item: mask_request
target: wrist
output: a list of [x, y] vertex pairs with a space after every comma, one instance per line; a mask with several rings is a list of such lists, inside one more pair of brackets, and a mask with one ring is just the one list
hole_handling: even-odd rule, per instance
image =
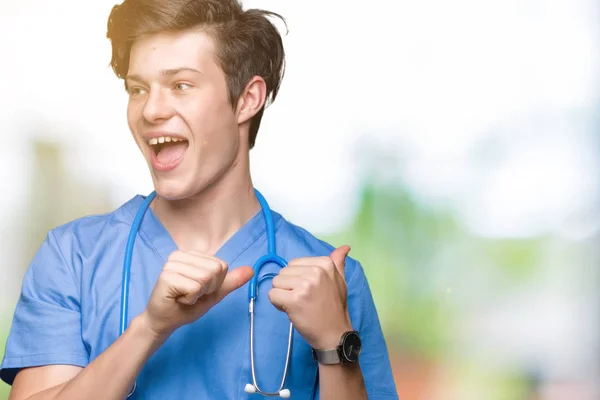
[[362, 350], [362, 342], [359, 333], [354, 330], [347, 330], [342, 334], [336, 347], [331, 349], [323, 350], [313, 348], [313, 358], [321, 365], [357, 364]]
[[130, 325], [133, 331], [137, 333], [138, 336], [144, 340], [149, 342], [154, 345], [160, 346], [167, 340], [170, 335], [169, 333], [159, 332], [154, 328], [147, 313], [143, 311], [143, 313], [133, 319]]
[[337, 328], [331, 330], [319, 337], [312, 347], [317, 350], [329, 350], [337, 348], [344, 333], [348, 332], [353, 330], [351, 323], [348, 321]]

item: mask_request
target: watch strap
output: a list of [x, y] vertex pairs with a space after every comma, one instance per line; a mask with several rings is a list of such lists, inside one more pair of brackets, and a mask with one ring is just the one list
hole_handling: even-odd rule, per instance
[[313, 356], [316, 361], [321, 364], [326, 365], [340, 364], [342, 361], [339, 355], [338, 349], [323, 350], [319, 350], [313, 349]]

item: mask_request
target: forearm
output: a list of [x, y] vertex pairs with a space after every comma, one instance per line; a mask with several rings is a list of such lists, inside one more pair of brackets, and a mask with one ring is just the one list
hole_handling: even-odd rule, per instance
[[320, 400], [348, 399], [346, 400], [364, 400], [368, 399], [361, 370], [359, 364], [351, 365], [347, 364], [323, 365], [319, 364], [319, 374]]
[[120, 400], [126, 398], [145, 363], [150, 357], [164, 342], [167, 338], [160, 338], [151, 333], [141, 317], [137, 317], [120, 337], [105, 351], [85, 368], [75, 377], [66, 383], [44, 391], [32, 396], [27, 400], [59, 400], [84, 399]]

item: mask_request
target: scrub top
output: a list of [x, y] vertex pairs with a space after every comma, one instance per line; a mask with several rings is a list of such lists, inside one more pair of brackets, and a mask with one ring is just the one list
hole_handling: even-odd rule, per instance
[[[134, 217], [145, 196], [137, 195], [110, 214], [83, 217], [51, 230], [27, 269], [6, 346], [6, 350], [0, 369], [0, 378], [10, 385], [20, 368], [54, 364], [67, 364], [85, 367], [118, 338], [123, 257], [128, 236]], [[134, 399], [256, 399], [262, 396], [244, 392], [245, 385], [252, 382], [249, 346], [248, 283], [229, 295], [198, 320], [177, 330], [147, 362], [139, 375]], [[348, 256], [345, 269], [350, 317], [354, 328], [359, 331], [364, 346], [360, 361], [369, 399], [397, 399], [386, 346], [369, 286], [360, 263]], [[267, 294], [272, 285], [269, 278], [260, 283], [255, 308], [255, 365], [259, 387], [271, 392], [279, 388], [285, 362], [289, 325], [288, 315], [277, 310], [270, 302]], [[129, 320], [144, 310], [154, 285], [170, 253], [178, 248], [150, 207], [142, 220], [134, 248], [131, 270]], [[266, 228], [262, 212], [258, 213], [230, 238], [215, 255], [229, 264], [230, 269], [254, 263], [267, 249]], [[293, 399], [318, 399], [318, 365], [313, 359], [311, 349], [304, 339], [294, 330], [292, 354], [286, 385]], [[299, 257], [329, 255], [334, 248], [273, 211], [278, 255], [288, 260]], [[258, 277], [280, 271], [277, 264], [265, 264]]]

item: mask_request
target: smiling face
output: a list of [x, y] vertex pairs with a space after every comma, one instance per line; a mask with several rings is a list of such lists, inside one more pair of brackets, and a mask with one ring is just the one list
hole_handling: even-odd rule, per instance
[[226, 77], [216, 61], [214, 41], [199, 29], [179, 32], [159, 33], [137, 40], [131, 49], [126, 85], [129, 95], [127, 112], [128, 124], [134, 138], [149, 166], [156, 191], [159, 196], [170, 199], [188, 198], [200, 192], [226, 175], [248, 151], [247, 139], [240, 127], [250, 119], [252, 110], [245, 110], [243, 101], [234, 109], [229, 101]]

